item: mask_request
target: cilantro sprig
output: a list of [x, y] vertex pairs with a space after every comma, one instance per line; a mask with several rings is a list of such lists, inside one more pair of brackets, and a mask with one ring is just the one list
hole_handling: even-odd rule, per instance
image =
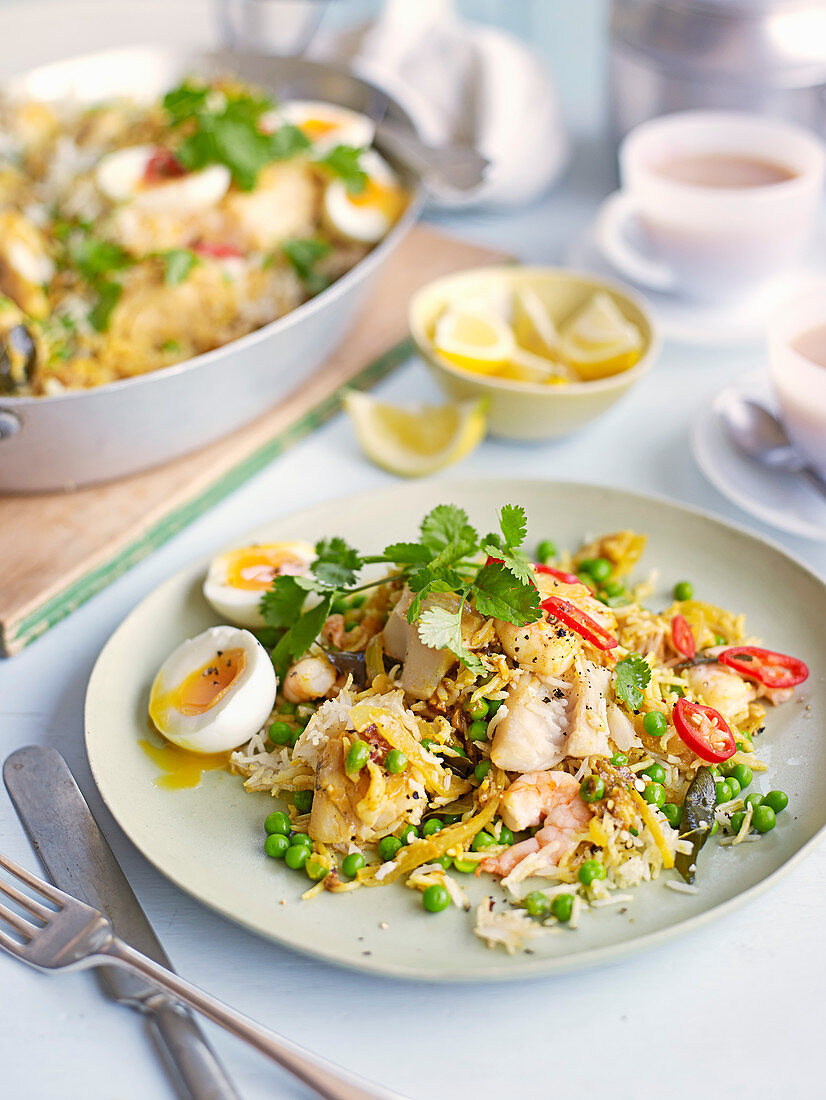
[[[303, 654], [315, 640], [331, 610], [334, 601], [386, 582], [386, 578], [361, 583], [360, 572], [367, 565], [386, 564], [396, 569], [395, 575], [404, 580], [415, 595], [406, 615], [426, 646], [449, 649], [474, 675], [484, 674], [487, 665], [466, 646], [462, 633], [463, 609], [474, 606], [480, 613], [523, 626], [540, 618], [539, 597], [528, 562], [520, 552], [528, 530], [524, 508], [506, 504], [499, 516], [500, 535], [486, 535], [481, 540], [464, 510], [454, 505], [439, 505], [425, 516], [420, 526], [418, 541], [389, 544], [380, 555], [363, 556], [338, 536], [316, 543], [316, 556], [308, 576], [278, 576], [262, 599], [261, 609], [267, 628], [282, 632], [271, 656], [280, 671]], [[437, 598], [452, 593], [452, 599]], [[481, 563], [480, 554], [489, 556]]]
[[281, 247], [284, 255], [295, 271], [309, 295], [314, 296], [328, 287], [333, 280], [317, 268], [318, 263], [331, 252], [331, 245], [319, 237], [290, 239], [284, 242]]
[[650, 682], [651, 678], [651, 668], [642, 655], [635, 653], [631, 653], [615, 665], [615, 691], [618, 698], [627, 704], [632, 711], [638, 711], [643, 700], [643, 692]]

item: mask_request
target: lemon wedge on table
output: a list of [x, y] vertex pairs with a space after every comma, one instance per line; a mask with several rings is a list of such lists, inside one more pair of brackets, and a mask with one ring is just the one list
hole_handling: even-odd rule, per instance
[[625, 318], [611, 297], [603, 291], [594, 295], [583, 308], [579, 310], [563, 329], [561, 335], [560, 351], [566, 362], [570, 364], [585, 381], [608, 377], [630, 368], [639, 359], [642, 352], [642, 336], [637, 326]]
[[410, 410], [381, 402], [367, 394], [351, 391], [344, 396], [344, 406], [353, 424], [358, 441], [367, 457], [384, 470], [403, 477], [416, 477], [431, 474], [467, 456], [481, 441], [486, 432], [485, 399]]
[[459, 308], [449, 308], [437, 322], [433, 342], [436, 352], [451, 363], [464, 369], [483, 374], [495, 374], [512, 359], [516, 344], [513, 331], [505, 320], [493, 313]]

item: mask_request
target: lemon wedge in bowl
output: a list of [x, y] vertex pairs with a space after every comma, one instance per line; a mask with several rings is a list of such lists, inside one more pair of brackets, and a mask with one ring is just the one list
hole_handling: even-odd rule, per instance
[[565, 384], [578, 379], [574, 372], [564, 364], [542, 355], [538, 355], [517, 347], [511, 361], [498, 372], [498, 377], [523, 382], [552, 384]]
[[449, 308], [437, 320], [433, 343], [436, 352], [453, 365], [481, 374], [492, 374], [497, 372], [507, 363], [512, 360], [516, 344], [513, 331], [504, 319], [493, 313], [485, 313], [465, 308]]
[[402, 477], [417, 477], [432, 474], [467, 456], [483, 439], [487, 427], [485, 414], [487, 402], [484, 398], [439, 406], [427, 406], [412, 410], [381, 402], [366, 393], [351, 391], [344, 396], [344, 406], [353, 424], [358, 441], [366, 456], [382, 469]]
[[554, 359], [559, 355], [560, 338], [552, 317], [535, 291], [528, 286], [514, 288], [512, 318], [512, 326], [517, 346], [529, 353]]
[[642, 356], [643, 340], [639, 328], [625, 317], [611, 297], [606, 292], [597, 292], [574, 316], [564, 327], [561, 334], [560, 351], [566, 362], [586, 381], [605, 378], [629, 369]]

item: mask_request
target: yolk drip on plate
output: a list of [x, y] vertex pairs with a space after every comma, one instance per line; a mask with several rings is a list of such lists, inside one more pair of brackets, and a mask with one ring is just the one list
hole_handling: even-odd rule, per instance
[[154, 780], [155, 786], [167, 789], [188, 789], [196, 787], [199, 783], [203, 772], [215, 770], [227, 767], [230, 753], [197, 754], [168, 743], [159, 745], [145, 739], [139, 742], [140, 746], [146, 754], [164, 773]]

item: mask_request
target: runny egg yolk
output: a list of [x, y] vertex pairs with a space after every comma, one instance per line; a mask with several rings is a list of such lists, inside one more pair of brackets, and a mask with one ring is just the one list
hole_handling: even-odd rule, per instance
[[280, 547], [255, 546], [244, 548], [234, 553], [226, 555], [227, 565], [226, 585], [242, 590], [263, 591], [270, 587], [274, 578], [279, 575], [299, 575], [307, 571], [306, 563], [286, 552]]
[[312, 118], [303, 120], [299, 125], [299, 128], [310, 141], [315, 141], [326, 136], [337, 129], [339, 124], [328, 119]]
[[400, 217], [405, 205], [405, 196], [402, 189], [392, 184], [382, 183], [373, 178], [368, 178], [364, 187], [359, 193], [347, 195], [350, 203], [358, 207], [368, 207], [379, 210], [389, 221], [394, 222]]
[[[218, 652], [215, 657], [199, 668], [192, 671], [177, 686], [157, 700], [152, 710], [162, 712], [173, 708], [185, 716], [201, 715], [219, 703], [245, 671], [247, 664], [247, 655], [243, 649], [237, 648]], [[153, 720], [158, 724], [156, 717], [152, 714]]]

